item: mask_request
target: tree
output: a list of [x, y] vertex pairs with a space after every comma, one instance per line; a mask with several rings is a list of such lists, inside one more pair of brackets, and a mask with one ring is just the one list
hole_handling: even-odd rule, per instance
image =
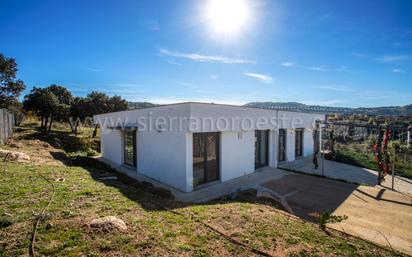
[[[95, 115], [110, 112], [125, 110], [128, 108], [128, 104], [126, 100], [122, 99], [120, 96], [116, 96], [110, 97], [104, 93], [95, 91], [91, 91], [85, 98], [77, 97], [74, 100], [70, 108], [71, 122], [72, 133], [77, 133], [77, 128], [80, 122], [85, 122], [87, 118], [91, 118]], [[97, 130], [97, 126], [94, 126], [93, 137], [96, 135]]]
[[51, 92], [46, 89], [42, 88], [38, 88], [34, 87], [29, 94], [25, 96], [25, 100], [23, 102], [23, 106], [24, 110], [33, 112], [37, 116], [41, 119], [41, 127], [46, 129], [50, 120], [49, 128], [50, 130], [51, 126], [54, 112], [58, 109], [59, 101], [57, 97]]
[[118, 111], [127, 110], [128, 108], [128, 102], [120, 97], [121, 96], [114, 96], [109, 99], [109, 100], [108, 104], [110, 112], [114, 112]]
[[6, 57], [0, 53], [0, 108], [4, 108], [11, 109], [18, 100], [18, 98], [23, 90], [25, 89], [25, 85], [23, 81], [16, 79], [17, 67], [17, 63], [16, 65], [15, 59]]
[[54, 120], [62, 122], [66, 122], [69, 120], [70, 110], [70, 105], [71, 105], [73, 101], [73, 97], [71, 93], [68, 89], [63, 86], [53, 84], [45, 88], [48, 91], [52, 93], [57, 97], [58, 101], [58, 105], [56, 105], [56, 109], [53, 111], [51, 119]]
[[63, 86], [53, 84], [49, 86], [45, 89], [53, 93], [58, 99], [60, 104], [70, 105], [73, 101], [74, 98], [69, 90]]
[[77, 136], [77, 128], [80, 122], [85, 122], [86, 118], [88, 117], [87, 112], [87, 102], [86, 98], [80, 97], [75, 97], [70, 107], [70, 120], [69, 122], [71, 127], [72, 133], [76, 134]]
[[56, 85], [52, 85], [45, 88], [38, 88], [34, 87], [31, 91], [30, 94], [26, 95], [23, 104], [25, 111], [31, 111], [38, 116], [41, 120], [41, 126], [43, 129], [47, 129], [47, 124], [50, 131], [52, 126], [53, 121], [68, 121], [69, 116], [70, 112], [70, 105], [73, 101], [73, 97], [70, 91], [65, 88], [66, 87]]

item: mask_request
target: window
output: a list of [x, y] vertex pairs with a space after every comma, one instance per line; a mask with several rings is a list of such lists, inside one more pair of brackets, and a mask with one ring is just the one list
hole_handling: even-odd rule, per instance
[[219, 179], [220, 175], [219, 170], [219, 133], [194, 133], [193, 136], [193, 186], [195, 187], [199, 185], [214, 181]]
[[123, 132], [124, 136], [124, 164], [136, 167], [136, 130], [126, 130]]
[[278, 151], [278, 161], [285, 161], [286, 159], [286, 130], [284, 129], [279, 129], [279, 134]]
[[302, 129], [296, 129], [295, 132], [295, 157], [299, 157], [303, 156], [303, 134], [304, 130]]
[[267, 130], [256, 130], [255, 133], [255, 169], [266, 166], [268, 166], [268, 147], [269, 131]]

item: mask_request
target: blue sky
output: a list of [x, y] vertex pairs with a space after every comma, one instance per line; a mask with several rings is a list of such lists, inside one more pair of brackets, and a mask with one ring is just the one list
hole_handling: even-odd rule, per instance
[[242, 104], [252, 101], [293, 101], [311, 104], [358, 107], [367, 106], [403, 105], [412, 103], [412, 1], [381, 0], [367, 1], [316, 0], [312, 1], [291, 0], [275, 1], [264, 0], [242, 1], [247, 8], [247, 19], [233, 31], [221, 33], [214, 22], [205, 17], [211, 1], [206, 0], [150, 1], [61, 0], [11, 1], [0, 0], [0, 52], [17, 60], [19, 67], [18, 77], [24, 80], [28, 87], [25, 93], [34, 86], [46, 86], [50, 84], [60, 84], [66, 86], [76, 95], [82, 96], [93, 90], [103, 91], [111, 95], [117, 94], [131, 101], [148, 101], [159, 103], [190, 101]]

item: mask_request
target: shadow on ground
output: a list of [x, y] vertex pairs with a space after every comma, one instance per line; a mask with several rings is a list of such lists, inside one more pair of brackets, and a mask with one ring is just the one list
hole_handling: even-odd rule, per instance
[[81, 137], [75, 135], [69, 131], [65, 131], [57, 130], [48, 131], [38, 128], [33, 129], [32, 127], [20, 127], [15, 130], [17, 135], [16, 139], [31, 140], [40, 140], [46, 142], [56, 149], [61, 149], [67, 152], [86, 151], [90, 149], [97, 151], [100, 149], [100, 145], [99, 140], [87, 136]]

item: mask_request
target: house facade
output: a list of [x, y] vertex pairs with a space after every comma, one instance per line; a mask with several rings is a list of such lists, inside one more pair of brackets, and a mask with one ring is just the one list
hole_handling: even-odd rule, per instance
[[185, 192], [189, 192], [213, 183], [217, 183], [226, 181], [253, 173], [266, 166], [277, 167], [278, 163], [292, 161], [312, 154], [314, 149], [313, 130], [316, 122], [325, 120], [325, 115], [275, 110], [269, 110], [247, 107], [200, 103], [180, 103], [149, 108], [123, 111], [98, 115], [94, 116], [94, 121], [101, 126], [101, 153], [103, 158], [115, 164], [122, 165], [150, 178]]

